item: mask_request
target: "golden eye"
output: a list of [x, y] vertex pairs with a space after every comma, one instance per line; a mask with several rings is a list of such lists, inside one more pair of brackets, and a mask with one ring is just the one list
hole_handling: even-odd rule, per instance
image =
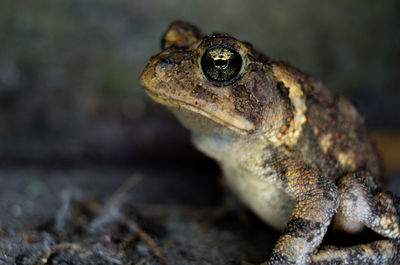
[[219, 82], [225, 82], [233, 80], [238, 77], [243, 64], [242, 56], [233, 48], [231, 46], [220, 44], [221, 45], [216, 45], [209, 48], [206, 51], [203, 55], [200, 62], [202, 70], [205, 75], [209, 80]]

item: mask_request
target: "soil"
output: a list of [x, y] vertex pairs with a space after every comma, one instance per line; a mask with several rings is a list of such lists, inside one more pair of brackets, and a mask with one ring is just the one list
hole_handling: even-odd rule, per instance
[[[97, 165], [74, 167], [41, 167], [31, 166], [6, 167], [0, 170], [1, 183], [0, 188], [0, 251], [0, 264], [162, 264], [233, 264], [260, 263], [267, 258], [279, 234], [268, 227], [239, 203], [231, 193], [223, 188], [217, 168], [213, 165], [201, 168], [197, 166], [193, 168], [166, 166], [155, 168], [151, 166], [129, 167], [114, 167], [103, 165]], [[399, 190], [400, 183], [391, 182], [391, 190]]]

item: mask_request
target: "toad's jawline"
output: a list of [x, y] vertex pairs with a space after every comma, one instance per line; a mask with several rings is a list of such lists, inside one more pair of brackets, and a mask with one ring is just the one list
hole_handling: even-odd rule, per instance
[[214, 120], [219, 123], [242, 135], [247, 135], [253, 128], [254, 130], [254, 126], [251, 122], [236, 119], [232, 119], [230, 116], [230, 121], [228, 121], [219, 116], [199, 108], [186, 102], [179, 100], [154, 92], [147, 88], [145, 88], [146, 93], [154, 100], [159, 103], [164, 105], [177, 107], [186, 109], [192, 112], [197, 113], [211, 120]]

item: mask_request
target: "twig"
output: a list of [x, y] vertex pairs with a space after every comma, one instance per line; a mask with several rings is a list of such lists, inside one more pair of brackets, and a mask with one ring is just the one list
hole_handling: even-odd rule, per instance
[[142, 175], [138, 173], [135, 173], [120, 185], [118, 189], [114, 192], [110, 198], [106, 203], [104, 207], [105, 208], [116, 205], [117, 203], [121, 201], [121, 199], [126, 193], [140, 182], [142, 178]]
[[143, 176], [138, 173], [134, 174], [121, 184], [118, 189], [114, 192], [108, 200], [107, 200], [98, 216], [93, 220], [90, 227], [95, 229], [101, 226], [105, 223], [107, 223], [118, 219], [120, 214], [119, 211], [119, 205], [122, 201], [123, 196], [131, 189], [140, 182]]
[[154, 253], [158, 258], [161, 264], [166, 265], [167, 265], [167, 263], [160, 249], [153, 239], [140, 227], [137, 223], [125, 216], [121, 217], [121, 221], [128, 227], [130, 231], [137, 233], [140, 238], [151, 248]]

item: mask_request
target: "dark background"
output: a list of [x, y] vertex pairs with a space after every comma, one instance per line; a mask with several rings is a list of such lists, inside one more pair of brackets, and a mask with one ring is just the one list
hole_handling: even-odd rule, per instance
[[150, 100], [139, 86], [138, 77], [150, 57], [160, 50], [160, 39], [170, 22], [177, 19], [190, 21], [199, 26], [205, 32], [227, 32], [239, 39], [250, 41], [258, 49], [269, 56], [284, 59], [320, 80], [337, 93], [351, 98], [365, 115], [368, 125], [373, 128], [400, 128], [399, 101], [400, 94], [400, 14], [398, 1], [297, 1], [293, 3], [278, 1], [161, 1], [114, 1], [102, 0], [96, 1], [57, 0], [53, 1], [0, 1], [0, 160], [44, 161], [48, 160], [123, 159], [128, 158], [132, 162], [158, 157], [184, 156], [180, 151], [185, 142], [178, 136], [182, 131], [166, 112]]
[[[138, 77], [151, 56], [160, 51], [161, 36], [171, 22], [178, 19], [190, 21], [207, 33], [224, 32], [252, 43], [258, 50], [271, 57], [284, 59], [323, 82], [334, 91], [351, 99], [363, 113], [382, 154], [388, 173], [392, 178], [390, 188], [396, 190], [399, 185], [400, 151], [400, 4], [398, 0], [375, 1], [369, 0], [337, 1], [217, 0], [188, 1], [138, 0], [127, 1], [117, 0], [66, 0], [36, 1], [2, 0], [0, 4], [0, 205], [1, 212], [0, 225], [3, 229], [15, 229], [40, 223], [53, 215], [62, 205], [65, 192], [71, 196], [77, 189], [84, 198], [104, 202], [128, 176], [139, 172], [143, 175], [141, 186], [130, 194], [131, 202], [176, 205], [216, 205], [223, 201], [218, 179], [219, 173], [217, 166], [191, 147], [188, 134], [166, 110], [149, 99], [138, 84]], [[187, 222], [182, 220], [178, 227], [168, 227], [175, 235], [186, 234]], [[198, 250], [192, 257], [212, 255], [207, 251], [201, 252], [198, 244], [185, 251]], [[211, 239], [206, 238], [199, 243], [206, 250]], [[223, 255], [231, 255], [238, 252], [234, 248]], [[198, 264], [219, 264], [214, 256], [210, 258], [214, 262]], [[239, 258], [251, 259], [251, 254]], [[176, 254], [182, 261], [184, 255]]]

